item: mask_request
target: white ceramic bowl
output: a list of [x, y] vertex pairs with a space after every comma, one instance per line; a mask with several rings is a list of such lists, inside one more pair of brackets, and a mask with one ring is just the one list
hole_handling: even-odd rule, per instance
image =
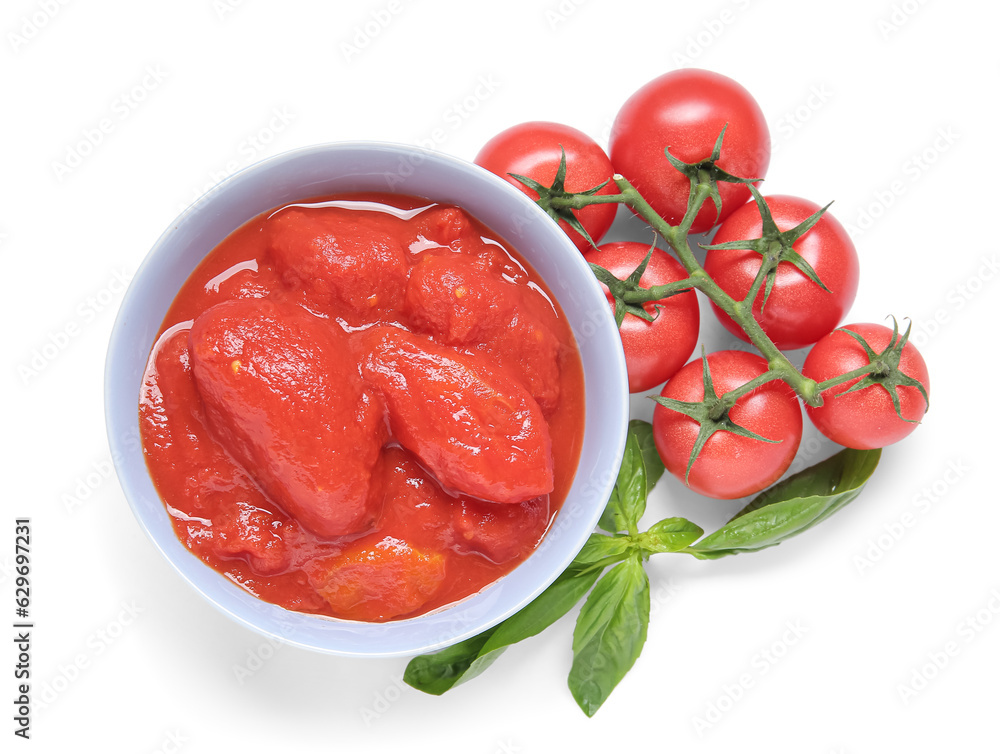
[[[613, 486], [624, 447], [629, 409], [626, 370], [609, 305], [581, 255], [553, 221], [515, 187], [479, 167], [442, 154], [407, 146], [355, 141], [322, 145], [292, 151], [257, 163], [225, 180], [186, 210], [162, 235], [139, 268], [124, 298], [110, 340], [105, 379], [106, 418], [112, 455], [123, 490], [143, 530], [180, 575], [217, 608], [247, 627], [291, 644], [333, 654], [352, 656], [406, 656], [435, 650], [477, 634], [507, 617], [531, 601], [564, 570], [592, 532]], [[172, 300], [197, 263], [228, 234], [259, 213], [282, 204], [321, 195], [358, 191], [378, 191], [414, 195], [461, 206], [507, 241], [532, 264], [556, 296], [575, 333], [584, 368], [586, 427], [577, 475], [562, 508], [540, 547], [508, 576], [463, 601], [419, 617], [380, 624], [338, 620], [292, 612], [253, 597], [191, 554], [176, 537], [169, 517], [149, 477], [139, 442], [138, 397], [147, 356]]]

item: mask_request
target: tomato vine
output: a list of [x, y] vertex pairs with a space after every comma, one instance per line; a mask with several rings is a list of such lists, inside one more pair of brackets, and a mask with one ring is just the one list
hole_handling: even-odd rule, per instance
[[[677, 71], [654, 80], [625, 104], [612, 131], [612, 163], [619, 172], [587, 190], [571, 192], [564, 187], [569, 170], [565, 150], [549, 186], [532, 175], [512, 175], [538, 196], [538, 202], [553, 219], [566, 223], [592, 246], [600, 249], [575, 214], [596, 205], [621, 204], [645, 221], [679, 261], [687, 276], [661, 285], [642, 286], [640, 282], [656, 247], [655, 242], [635, 269], [620, 278], [599, 264], [590, 263], [595, 276], [607, 289], [619, 329], [630, 315], [648, 323], [660, 315], [663, 300], [694, 290], [702, 292], [760, 353], [716, 352], [684, 366], [667, 380], [652, 422], [632, 421], [618, 479], [598, 527], [568, 569], [525, 609], [485, 633], [409, 662], [404, 679], [417, 688], [437, 695], [483, 672], [507, 646], [544, 630], [584, 599], [573, 640], [574, 661], [568, 681], [575, 700], [588, 716], [596, 712], [640, 655], [649, 619], [649, 581], [642, 566], [653, 554], [682, 553], [706, 560], [769, 548], [818, 524], [857, 497], [878, 464], [882, 446], [907, 436], [929, 406], [926, 366], [893, 317], [891, 333], [880, 325], [814, 326], [805, 342], [815, 344], [802, 370], [796, 368], [758, 318], [780, 288], [779, 266], [786, 265], [822, 292], [831, 292], [813, 265], [796, 247], [825, 221], [828, 204], [803, 217], [802, 206], [818, 206], [796, 200], [797, 221], [782, 229], [756, 185], [764, 175], [737, 175], [729, 166], [737, 164], [766, 171], [770, 151], [762, 116], [749, 94], [733, 81], [708, 72]], [[743, 442], [790, 446], [782, 453], [770, 453], [772, 467], [749, 470], [744, 457], [739, 472], [764, 481], [756, 486], [726, 480], [735, 494], [713, 494], [719, 489], [701, 488], [703, 494], [728, 498], [759, 493], [719, 530], [707, 535], [701, 527], [681, 517], [664, 518], [642, 532], [638, 526], [650, 491], [667, 468], [687, 484], [699, 455], [719, 433]], [[734, 298], [698, 260], [690, 238], [715, 224], [743, 211], [734, 201], [747, 192], [760, 215], [760, 237], [703, 245], [710, 252], [748, 249], [760, 257], [744, 296]], [[801, 438], [801, 412], [796, 395], [819, 430], [846, 447], [832, 457], [780, 481]], [[685, 109], [689, 100], [697, 105], [675, 121], [697, 132], [697, 138], [683, 139], [687, 153], [697, 141], [705, 151], [686, 163], [663, 142], [662, 121], [638, 116]], [[768, 427], [773, 437], [742, 422], [741, 402], [753, 395], [774, 417], [769, 424], [750, 414], [755, 427]], [[726, 143], [730, 122], [709, 123], [728, 107], [739, 126], [736, 137], [745, 154], [729, 155]], [[672, 435], [664, 440], [657, 425], [664, 413], [685, 418], [670, 423]], [[853, 288], [836, 300], [835, 319], [853, 299]], [[692, 111], [713, 115], [691, 127]], [[856, 286], [856, 261], [844, 278]], [[623, 132], [643, 142], [624, 144]], [[717, 468], [736, 461], [716, 458]], [[621, 173], [638, 170], [635, 182]], [[650, 99], [670, 93], [659, 105]], [[725, 472], [706, 475], [717, 482]], [[677, 187], [687, 181], [686, 195]]]

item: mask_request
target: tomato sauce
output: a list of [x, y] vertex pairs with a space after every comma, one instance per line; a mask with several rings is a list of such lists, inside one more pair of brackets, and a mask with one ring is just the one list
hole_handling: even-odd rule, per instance
[[583, 373], [572, 333], [558, 305], [534, 271], [500, 239], [459, 208], [396, 195], [360, 194], [320, 198], [267, 211], [238, 229], [207, 255], [174, 299], [148, 361], [138, 404], [143, 446], [150, 473], [182, 543], [203, 561], [261, 599], [297, 611], [362, 621], [386, 621], [419, 615], [476, 593], [511, 570], [536, 548], [565, 498], [576, 469], [583, 433]]

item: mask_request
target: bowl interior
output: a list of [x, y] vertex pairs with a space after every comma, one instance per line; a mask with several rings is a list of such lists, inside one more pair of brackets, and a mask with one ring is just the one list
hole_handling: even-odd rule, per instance
[[[441, 154], [410, 147], [376, 143], [339, 143], [301, 149], [266, 160], [229, 178], [191, 206], [164, 233], [147, 256], [130, 285], [113, 328], [106, 365], [105, 404], [110, 447], [122, 487], [140, 525], [161, 553], [196, 590], [233, 619], [266, 635], [307, 648], [340, 655], [399, 656], [428, 652], [474, 635], [514, 613], [541, 592], [568, 565], [595, 526], [614, 482], [623, 450], [628, 417], [627, 379], [620, 344], [605, 296], [574, 245], [535, 204], [507, 182], [471, 164]], [[536, 269], [557, 298], [573, 328], [584, 367], [586, 428], [577, 474], [564, 505], [539, 548], [508, 576], [462, 602], [419, 617], [379, 625], [297, 614], [255, 598], [192, 555], [176, 537], [169, 517], [148, 475], [139, 439], [138, 396], [147, 356], [173, 298], [198, 262], [231, 232], [256, 215], [278, 205], [320, 195], [357, 191], [376, 191], [408, 194], [459, 205], [509, 242]]]

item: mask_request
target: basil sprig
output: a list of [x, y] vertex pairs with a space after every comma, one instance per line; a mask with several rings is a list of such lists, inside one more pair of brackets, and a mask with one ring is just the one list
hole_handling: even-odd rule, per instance
[[684, 552], [705, 560], [768, 548], [811, 528], [856, 498], [879, 462], [880, 451], [845, 450], [763, 491], [717, 531], [705, 537], [703, 529], [685, 518], [664, 518], [640, 533], [639, 522], [645, 512], [648, 495], [664, 472], [648, 421], [630, 421], [627, 443], [614, 490], [598, 525], [603, 531], [593, 533], [567, 570], [537, 598], [519, 612], [485, 632], [433, 654], [416, 657], [407, 666], [403, 680], [414, 688], [438, 695], [482, 673], [510, 645], [536, 635], [568, 613], [584, 597], [573, 635], [573, 660], [567, 683], [574, 698], [588, 717], [596, 713], [639, 656], [647, 636], [650, 608], [650, 583], [643, 564], [653, 553]]

